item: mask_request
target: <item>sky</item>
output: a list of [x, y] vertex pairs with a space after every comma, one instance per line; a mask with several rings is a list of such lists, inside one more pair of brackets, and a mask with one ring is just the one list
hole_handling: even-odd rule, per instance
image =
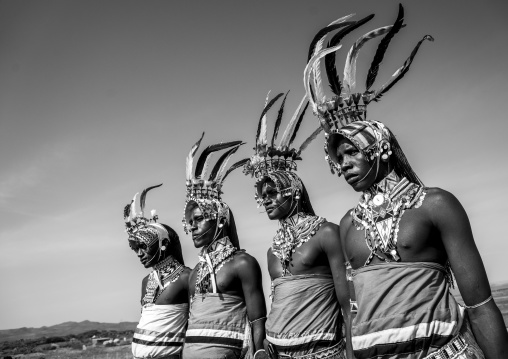
[[[268, 91], [274, 93], [289, 91], [283, 126], [288, 122], [304, 93], [302, 78], [309, 44], [315, 33], [333, 20], [354, 12], [357, 20], [373, 12], [377, 17], [345, 39], [336, 60], [340, 72], [350, 45], [365, 32], [394, 22], [399, 2], [389, 0], [327, 1], [238, 1], [24, 0], [0, 0], [0, 289], [0, 329], [48, 326], [67, 321], [91, 320], [105, 322], [138, 321], [141, 280], [148, 272], [129, 248], [122, 215], [123, 208], [139, 190], [163, 182], [163, 186], [149, 193], [146, 208], [158, 210], [160, 221], [173, 227], [180, 234], [186, 265], [195, 266], [198, 252], [181, 226], [185, 194], [185, 158], [191, 146], [205, 130], [205, 144], [236, 140], [248, 142], [237, 152], [237, 160], [251, 155], [258, 120]], [[508, 3], [504, 1], [404, 1], [406, 26], [392, 42], [380, 70], [377, 86], [389, 79], [425, 34], [431, 34], [436, 42], [424, 42], [408, 74], [379, 103], [369, 106], [369, 118], [383, 121], [395, 133], [415, 171], [427, 186], [443, 188], [455, 194], [466, 208], [491, 284], [508, 282], [506, 230], [502, 225], [508, 216], [508, 196], [503, 189], [508, 179], [505, 105], [508, 98], [508, 48], [506, 44]], [[265, 295], [270, 287], [265, 255], [278, 225], [255, 207], [253, 180], [237, 171], [225, 181], [223, 198], [234, 211], [242, 247], [258, 259], [263, 270]], [[317, 213], [336, 224], [360, 197], [342, 179], [330, 174], [324, 158], [322, 135], [308, 147], [298, 168]], [[373, 41], [363, 48], [356, 68], [362, 84], [377, 44]], [[299, 145], [318, 125], [317, 119], [308, 112], [294, 144]], [[267, 119], [272, 126], [277, 112], [272, 110]]]

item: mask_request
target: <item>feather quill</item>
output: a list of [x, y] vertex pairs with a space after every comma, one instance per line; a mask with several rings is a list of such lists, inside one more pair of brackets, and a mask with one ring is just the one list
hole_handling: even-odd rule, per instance
[[348, 19], [354, 16], [356, 14], [350, 14], [334, 21], [325, 27], [318, 31], [318, 32], [314, 37], [309, 47], [308, 56], [308, 62], [312, 56], [316, 54], [317, 52], [321, 51], [322, 45], [327, 34], [330, 32], [340, 28], [344, 26], [342, 23]]
[[[265, 144], [267, 143], [266, 134], [266, 118], [265, 116], [268, 111], [273, 105], [284, 93], [280, 93], [277, 95], [271, 100], [265, 106], [262, 112], [258, 126], [258, 128], [256, 138], [256, 144], [260, 143], [261, 144]], [[265, 134], [264, 140], [260, 138], [261, 129], [262, 127], [263, 117], [265, 117]], [[260, 142], [263, 141], [265, 142]]]
[[[342, 85], [339, 78], [336, 67], [335, 62], [336, 57], [334, 52], [325, 56], [325, 67], [330, 86], [333, 93], [338, 96], [341, 94], [342, 89]], [[358, 21], [354, 21], [348, 22], [348, 26], [335, 34], [328, 43], [328, 47], [332, 47], [338, 45], [343, 38], [348, 34], [372, 19], [375, 16], [372, 14]]]
[[240, 167], [244, 166], [250, 159], [248, 158], [246, 158], [235, 163], [230, 167], [221, 179], [220, 182], [223, 183], [228, 175], [233, 171]]
[[296, 124], [298, 117], [299, 114], [303, 105], [307, 98], [308, 97], [304, 96], [292, 117], [284, 132], [279, 145], [279, 148], [284, 148], [288, 146], [289, 145], [289, 141], [295, 129]]
[[368, 73], [366, 83], [366, 90], [368, 91], [374, 83], [378, 73], [380, 63], [382, 62], [386, 51], [392, 39], [399, 31], [403, 27], [404, 13], [404, 9], [402, 5], [403, 4], [399, 4], [399, 10], [397, 18], [394, 24], [390, 30], [386, 35], [381, 41], [377, 49], [369, 70]]
[[144, 211], [146, 200], [146, 196], [148, 192], [152, 189], [162, 186], [162, 182], [161, 184], [149, 187], [143, 190], [140, 197], [140, 202], [141, 216], [144, 216]]
[[202, 179], [202, 176], [205, 165], [209, 156], [215, 152], [235, 146], [237, 146], [243, 141], [234, 141], [228, 142], [208, 146], [202, 153], [199, 158], [196, 166], [195, 175], [195, 179]]
[[354, 43], [349, 52], [347, 56], [346, 63], [344, 71], [344, 75], [343, 81], [345, 88], [346, 96], [349, 96], [354, 89], [355, 85], [356, 77], [356, 61], [360, 50], [366, 42], [372, 39], [382, 35], [388, 32], [392, 28], [391, 24], [390, 26], [382, 27], [369, 32], [361, 37]]
[[[318, 109], [314, 101], [311, 86], [309, 81], [313, 71], [312, 72], [314, 63], [318, 61], [323, 57], [330, 53], [334, 52], [340, 49], [343, 46], [341, 45], [336, 46], [325, 49], [318, 53], [313, 56], [307, 64], [304, 71], [304, 85], [306, 92], [307, 97], [314, 111]], [[316, 97], [316, 101], [320, 101], [320, 99]]]
[[287, 146], [290, 147], [292, 144], [294, 140], [299, 129], [303, 119], [306, 111], [309, 105], [309, 104], [308, 100], [303, 110], [300, 115], [298, 120], [295, 126], [295, 128], [293, 132], [289, 142]]
[[242, 143], [237, 146], [230, 149], [223, 154], [219, 159], [212, 170], [209, 178], [209, 182], [215, 180], [220, 177], [220, 176], [224, 170], [227, 163], [229, 159], [238, 149], [244, 143]]
[[196, 153], [204, 136], [204, 131], [201, 137], [192, 147], [186, 160], [186, 180], [188, 181], [192, 180], [192, 176], [193, 160]]
[[302, 144], [297, 152], [297, 155], [300, 155], [308, 146], [318, 135], [323, 129], [321, 126], [315, 130]]
[[381, 97], [403, 77], [408, 71], [412, 62], [418, 51], [421, 45], [425, 40], [434, 41], [433, 37], [429, 35], [425, 35], [417, 44], [406, 61], [404, 63], [392, 76], [392, 79], [386, 83], [377, 91], [374, 94], [372, 101], [379, 101]]
[[284, 97], [284, 98], [279, 109], [277, 118], [275, 124], [272, 138], [271, 143], [271, 147], [274, 147], [274, 143], [276, 138], [277, 138], [278, 132], [282, 121], [283, 111], [284, 113], [284, 108], [287, 96], [289, 92], [289, 90]]
[[[260, 126], [260, 131], [259, 138], [256, 138], [256, 146], [259, 145], [266, 145], [267, 143], [267, 117], [266, 112], [263, 117], [262, 115]], [[265, 101], [264, 109], [267, 105], [269, 100], [269, 96], [271, 91], [271, 89], [267, 94]]]

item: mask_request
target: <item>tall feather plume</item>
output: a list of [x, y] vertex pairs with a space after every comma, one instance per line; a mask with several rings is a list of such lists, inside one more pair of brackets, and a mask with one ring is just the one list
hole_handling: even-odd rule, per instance
[[292, 117], [284, 132], [279, 145], [279, 148], [283, 148], [288, 147], [290, 138], [294, 132], [298, 117], [299, 114], [303, 105], [307, 98], [308, 97], [304, 96]]
[[210, 175], [209, 180], [210, 181], [216, 180], [224, 170], [230, 157], [234, 154], [243, 143], [242, 143], [237, 146], [232, 148], [224, 153], [219, 159], [213, 168]]
[[318, 32], [314, 37], [309, 47], [308, 56], [308, 62], [312, 56], [321, 50], [323, 42], [327, 34], [332, 31], [336, 30], [344, 26], [342, 23], [348, 19], [354, 16], [356, 14], [350, 14], [345, 16], [334, 21], [325, 27], [318, 31]]
[[[336, 58], [335, 53], [330, 53], [325, 58], [325, 67], [330, 86], [333, 93], [338, 96], [341, 94], [342, 89], [342, 85], [338, 75], [335, 63]], [[369, 21], [375, 16], [372, 14], [358, 21], [347, 22], [348, 26], [335, 34], [328, 43], [328, 47], [337, 46], [344, 37], [351, 32], [364, 24]]]
[[314, 96], [312, 92], [310, 81], [309, 81], [313, 71], [313, 66], [315, 62], [320, 60], [320, 59], [328, 54], [336, 51], [342, 47], [342, 44], [337, 46], [325, 49], [318, 53], [312, 56], [312, 57], [307, 64], [304, 71], [304, 85], [306, 92], [306, 94], [312, 107], [313, 111], [317, 110], [317, 106], [314, 100]]
[[376, 91], [372, 100], [378, 102], [384, 94], [388, 91], [406, 74], [409, 69], [411, 64], [419, 49], [421, 45], [425, 40], [434, 41], [434, 38], [430, 35], [425, 35], [417, 44], [413, 50], [408, 58], [400, 68], [392, 75], [392, 79], [386, 83], [377, 91]]
[[[284, 93], [280, 93], [277, 95], [271, 100], [265, 106], [262, 112], [258, 126], [258, 128], [256, 138], [256, 144], [260, 143], [265, 144], [267, 143], [266, 134], [266, 118], [265, 116], [268, 111], [273, 105]], [[263, 121], [263, 117], [265, 121], [265, 130], [264, 139], [260, 139], [260, 135]], [[265, 141], [263, 142], [260, 141]]]
[[309, 101], [308, 100], [304, 108], [299, 117], [292, 135], [288, 145], [289, 148], [292, 144], [296, 136], [301, 124], [304, 117], [306, 111], [309, 105]]
[[195, 175], [195, 179], [202, 179], [202, 175], [204, 175], [203, 171], [206, 163], [209, 156], [215, 152], [235, 146], [238, 146], [243, 141], [234, 141], [228, 142], [208, 146], [202, 153], [199, 158], [196, 166]]
[[321, 126], [315, 130], [302, 144], [297, 152], [298, 155], [300, 155], [307, 147], [318, 135], [323, 129]]
[[399, 10], [397, 18], [394, 24], [390, 30], [386, 35], [381, 41], [377, 49], [369, 70], [368, 73], [366, 83], [366, 90], [368, 91], [374, 83], [378, 73], [380, 63], [382, 62], [386, 51], [392, 39], [399, 31], [403, 26], [404, 14], [404, 10], [403, 6], [399, 3]]
[[288, 90], [283, 100], [279, 109], [277, 118], [276, 120], [272, 138], [271, 142], [271, 146], [274, 147], [274, 143], [276, 138], [277, 138], [278, 132], [282, 121], [283, 111], [284, 113], [284, 108], [287, 96], [289, 92]]
[[204, 131], [201, 137], [192, 147], [186, 160], [186, 180], [190, 181], [191, 179], [192, 181], [192, 176], [193, 160], [196, 153], [204, 136]]
[[[263, 117], [262, 115], [260, 126], [260, 131], [259, 138], [256, 138], [256, 146], [259, 145], [266, 145], [267, 143], [267, 117], [266, 112]], [[269, 100], [269, 96], [271, 91], [270, 89], [267, 94], [265, 101], [264, 109], [267, 105]]]
[[144, 211], [146, 200], [146, 196], [148, 192], [152, 189], [162, 186], [162, 182], [161, 184], [149, 187], [143, 190], [140, 197], [140, 202], [141, 216], [144, 216]]
[[136, 208], [137, 198], [139, 194], [139, 192], [135, 194], [132, 201], [131, 202], [130, 214], [130, 218], [133, 219], [138, 215], [136, 211]]
[[346, 63], [344, 71], [344, 78], [343, 80], [345, 88], [346, 95], [350, 95], [353, 90], [354, 90], [356, 78], [356, 61], [360, 50], [366, 42], [372, 39], [382, 35], [388, 32], [392, 28], [391, 24], [390, 26], [382, 27], [369, 32], [361, 37], [354, 43], [349, 52], [347, 56]]
[[242, 167], [251, 159], [247, 158], [246, 158], [235, 163], [231, 166], [220, 180], [221, 183], [223, 183], [228, 175], [233, 171], [240, 167]]

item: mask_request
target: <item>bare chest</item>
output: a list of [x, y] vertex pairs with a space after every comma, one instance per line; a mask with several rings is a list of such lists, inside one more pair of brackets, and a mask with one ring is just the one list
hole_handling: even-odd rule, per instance
[[235, 273], [233, 259], [223, 264], [221, 268], [213, 274], [210, 274], [201, 278], [198, 276], [199, 266], [192, 273], [190, 277], [190, 284], [189, 289], [190, 295], [194, 295], [196, 291], [197, 283], [199, 281], [207, 283], [208, 292], [213, 292], [213, 282], [215, 282], [218, 293], [223, 293], [241, 295], [242, 293], [241, 283]]

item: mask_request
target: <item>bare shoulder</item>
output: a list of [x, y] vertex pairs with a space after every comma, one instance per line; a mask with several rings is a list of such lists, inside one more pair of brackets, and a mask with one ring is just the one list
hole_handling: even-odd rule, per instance
[[142, 281], [142, 286], [145, 287], [148, 281], [149, 275], [149, 274], [145, 276]]
[[465, 211], [459, 201], [452, 193], [440, 188], [436, 187], [432, 187], [428, 188], [425, 188], [426, 195], [421, 208], [429, 210], [430, 217], [439, 217], [443, 214], [447, 213], [461, 211], [459, 212]]
[[346, 213], [342, 218], [340, 222], [340, 225], [341, 231], [347, 231], [352, 224], [352, 217], [351, 213], [352, 209], [351, 209], [346, 212]]
[[192, 270], [190, 268], [186, 267], [184, 267], [184, 269], [180, 275], [179, 280], [180, 281], [185, 282], [183, 283], [188, 283]]
[[257, 261], [254, 257], [242, 250], [243, 251], [238, 251], [234, 254], [234, 258], [233, 259], [234, 265], [237, 270], [247, 270], [259, 267], [259, 265]]
[[335, 242], [339, 239], [340, 235], [340, 227], [336, 224], [332, 222], [326, 222], [321, 225], [319, 229], [315, 235], [320, 241], [324, 241], [324, 243], [332, 241], [333, 242]]

